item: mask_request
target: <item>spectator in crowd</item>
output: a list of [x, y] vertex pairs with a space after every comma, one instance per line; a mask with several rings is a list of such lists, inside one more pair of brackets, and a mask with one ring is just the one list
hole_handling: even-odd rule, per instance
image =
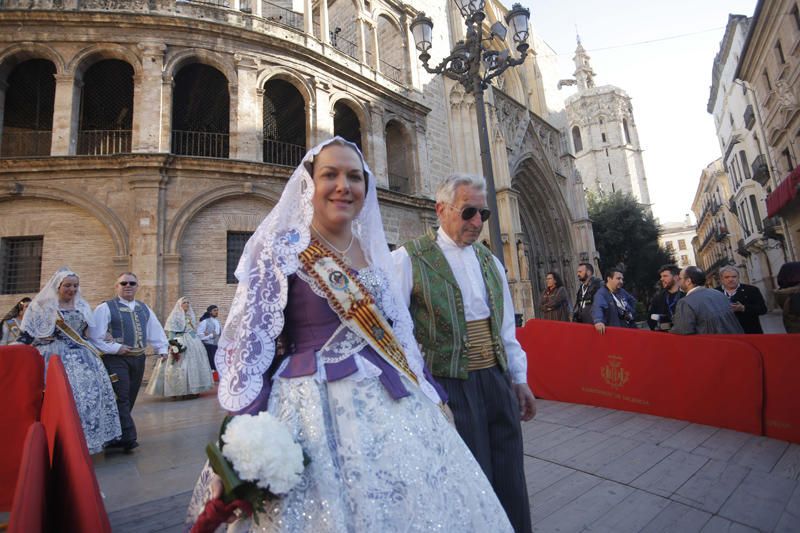
[[716, 289], [728, 297], [731, 308], [746, 334], [764, 334], [760, 321], [759, 316], [766, 314], [767, 308], [763, 296], [757, 287], [739, 282], [739, 272], [734, 266], [725, 266], [720, 269], [721, 286]]
[[207, 353], [209, 364], [212, 370], [216, 370], [215, 361], [215, 357], [221, 332], [221, 326], [218, 319], [219, 309], [217, 305], [210, 305], [200, 319], [197, 333], [205, 348]]
[[781, 268], [777, 277], [779, 289], [775, 290], [776, 302], [782, 309], [783, 313], [783, 322], [787, 333], [800, 333], [800, 262], [786, 262]]
[[570, 314], [569, 309], [569, 303], [567, 293], [559, 274], [553, 271], [546, 273], [545, 283], [546, 288], [541, 297], [541, 307], [544, 313], [543, 318], [548, 320], [569, 321]]
[[672, 327], [675, 308], [678, 302], [684, 295], [679, 286], [679, 277], [680, 269], [674, 265], [663, 265], [659, 271], [660, 283], [662, 288], [652, 300], [648, 313], [648, 318], [647, 323], [651, 330], [662, 331], [669, 331]]
[[0, 346], [11, 344], [15, 342], [22, 332], [20, 325], [21, 325], [24, 314], [28, 306], [31, 301], [31, 297], [24, 297], [16, 303], [2, 319], [2, 337], [0, 340]]
[[679, 280], [682, 290], [687, 294], [676, 304], [672, 332], [683, 335], [700, 334], [742, 334], [743, 330], [727, 298], [719, 291], [704, 287], [706, 276], [705, 272], [695, 266], [688, 266], [680, 273]]
[[595, 295], [598, 289], [603, 286], [602, 280], [593, 276], [594, 274], [594, 267], [589, 263], [583, 262], [579, 264], [577, 271], [577, 278], [581, 284], [577, 290], [575, 306], [573, 312], [573, 322], [592, 324], [592, 306]]
[[595, 328], [600, 334], [604, 334], [607, 326], [633, 328], [637, 327], [634, 320], [636, 301], [632, 295], [623, 289], [624, 281], [624, 275], [621, 269], [615, 267], [608, 270], [606, 274], [606, 284], [596, 291], [591, 312]]

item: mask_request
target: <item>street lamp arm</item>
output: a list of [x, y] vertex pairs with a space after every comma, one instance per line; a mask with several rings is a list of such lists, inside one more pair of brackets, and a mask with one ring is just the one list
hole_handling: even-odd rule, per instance
[[488, 82], [492, 79], [499, 76], [505, 72], [508, 68], [517, 66], [523, 64], [527, 55], [527, 50], [520, 54], [520, 58], [507, 57], [499, 66], [489, 69], [486, 71], [482, 80], [484, 87], [488, 86]]

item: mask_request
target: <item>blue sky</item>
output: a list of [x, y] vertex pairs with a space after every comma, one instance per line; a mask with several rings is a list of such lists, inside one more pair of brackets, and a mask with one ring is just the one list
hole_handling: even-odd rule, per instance
[[[584, 46], [590, 54], [597, 85], [617, 85], [631, 96], [641, 144], [644, 150], [644, 161], [654, 213], [662, 222], [679, 221], [689, 212], [701, 171], [709, 163], [721, 156], [712, 116], [706, 112], [713, 63], [730, 13], [752, 16], [757, 0], [676, 0], [669, 2], [654, 0], [625, 1], [620, 0], [523, 0], [522, 4], [530, 9], [534, 29], [560, 56], [562, 78], [570, 78], [574, 68], [572, 60], [576, 44], [576, 26]], [[566, 99], [574, 91], [568, 88], [561, 91]]]

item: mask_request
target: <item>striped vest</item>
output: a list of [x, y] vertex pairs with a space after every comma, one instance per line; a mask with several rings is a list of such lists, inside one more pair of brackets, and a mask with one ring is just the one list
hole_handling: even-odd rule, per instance
[[134, 348], [143, 348], [147, 346], [147, 324], [150, 314], [148, 307], [143, 303], [137, 300], [135, 309], [132, 313], [130, 308], [119, 302], [118, 298], [106, 302], [110, 312], [110, 317], [109, 330], [115, 342]]
[[[404, 245], [411, 261], [413, 272], [413, 283], [410, 310], [413, 319], [416, 339], [421, 344], [426, 362], [433, 375], [438, 377], [468, 379], [468, 361], [467, 352], [468, 344], [466, 322], [462, 295], [448, 262], [435, 240], [436, 236], [433, 232], [429, 233]], [[507, 370], [507, 360], [503, 343], [500, 334], [502, 324], [504, 302], [501, 278], [491, 253], [484, 245], [477, 243], [472, 246], [476, 251], [489, 301], [491, 334], [497, 360], [503, 370]]]

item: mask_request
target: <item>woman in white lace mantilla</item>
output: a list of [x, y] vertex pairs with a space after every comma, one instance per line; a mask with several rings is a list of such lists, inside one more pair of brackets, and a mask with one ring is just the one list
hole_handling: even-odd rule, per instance
[[121, 436], [120, 422], [114, 393], [108, 373], [103, 364], [98, 350], [87, 340], [86, 329], [93, 324], [93, 313], [88, 303], [81, 295], [78, 275], [63, 266], [50, 279], [32, 301], [24, 315], [21, 326], [23, 332], [17, 341], [33, 345], [44, 357], [46, 366], [51, 356], [57, 356], [61, 358], [68, 377], [90, 455], [102, 451], [104, 444]]
[[[234, 531], [380, 532], [451, 531], [511, 531], [511, 527], [486, 477], [442, 411], [443, 394], [427, 372], [413, 334], [411, 318], [391, 280], [392, 264], [378, 207], [375, 181], [356, 146], [337, 137], [310, 150], [286, 184], [282, 197], [247, 244], [236, 272], [239, 284], [220, 342], [215, 362], [220, 373], [219, 400], [224, 408], [236, 414], [254, 414], [266, 410], [283, 423], [310, 459], [297, 486], [281, 498], [267, 502], [258, 525], [244, 517], [229, 526]], [[207, 467], [198, 481], [187, 516], [187, 528], [191, 526], [220, 485]], [[284, 349], [276, 354], [276, 339]]]
[[166, 321], [164, 328], [169, 340], [175, 339], [183, 346], [184, 351], [160, 357], [151, 375], [146, 392], [151, 395], [167, 397], [178, 397], [195, 395], [213, 388], [213, 376], [208, 361], [206, 351], [196, 332], [197, 326], [196, 316], [187, 298], [180, 297]]

